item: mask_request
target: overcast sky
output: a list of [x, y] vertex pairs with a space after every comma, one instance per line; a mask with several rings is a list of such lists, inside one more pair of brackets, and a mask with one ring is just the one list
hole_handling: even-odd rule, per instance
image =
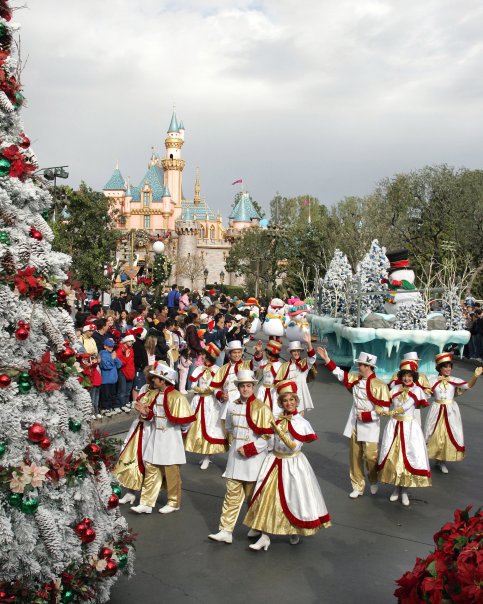
[[31, 138], [41, 166], [69, 164], [71, 187], [84, 180], [95, 189], [102, 189], [118, 161], [123, 175], [137, 184], [145, 172], [152, 145], [162, 152], [173, 105], [186, 126], [184, 194], [192, 197], [196, 164], [200, 166], [202, 193], [212, 207], [226, 215], [236, 189], [230, 182], [242, 177], [249, 191], [265, 208], [277, 191], [286, 196], [309, 194], [330, 205], [346, 196], [368, 194], [380, 178], [431, 164], [447, 163], [456, 167], [481, 168], [483, 163], [483, 3], [479, 0], [260, 0], [27, 0], [27, 8], [16, 12], [13, 19], [21, 24], [23, 58], [29, 57], [21, 79], [29, 105], [23, 112], [26, 133]]

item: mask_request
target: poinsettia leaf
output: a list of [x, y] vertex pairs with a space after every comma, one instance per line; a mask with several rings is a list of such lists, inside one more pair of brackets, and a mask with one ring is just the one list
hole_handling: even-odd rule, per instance
[[432, 577], [436, 577], [437, 575], [436, 566], [436, 562], [434, 559], [426, 568], [427, 571]]
[[466, 545], [468, 541], [467, 537], [463, 536], [459, 536], [454, 539], [454, 544], [453, 549], [461, 549]]

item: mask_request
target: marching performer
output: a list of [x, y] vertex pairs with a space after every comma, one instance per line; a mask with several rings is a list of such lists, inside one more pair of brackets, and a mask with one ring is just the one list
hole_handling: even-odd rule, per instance
[[282, 410], [282, 414], [276, 422], [271, 421], [274, 432], [273, 443], [273, 450], [264, 460], [244, 523], [253, 531], [262, 531], [258, 541], [248, 547], [255, 550], [267, 550], [271, 540], [267, 534], [290, 535], [290, 543], [294, 545], [298, 543], [301, 535], [314, 535], [322, 528], [331, 526], [330, 518], [316, 477], [306, 457], [301, 451], [303, 444], [318, 439], [309, 422], [297, 412], [299, 401], [296, 382], [284, 380], [277, 385], [278, 398], [277, 403]]
[[213, 395], [214, 390], [210, 385], [216, 372], [214, 368], [217, 357], [221, 354], [220, 350], [213, 342], [209, 342], [202, 354], [203, 364], [197, 367], [189, 378], [196, 393], [191, 402], [191, 407], [196, 416], [195, 422], [189, 428], [185, 442], [185, 451], [204, 455], [201, 461], [201, 470], [206, 470], [210, 463], [210, 456], [225, 452], [228, 448], [221, 416], [223, 406]]
[[376, 494], [378, 489], [377, 480], [377, 469], [378, 445], [380, 430], [380, 415], [384, 408], [389, 408], [390, 400], [388, 387], [383, 381], [377, 378], [374, 372], [378, 357], [362, 351], [354, 362], [358, 367], [358, 373], [353, 372], [349, 373], [341, 369], [331, 360], [325, 348], [320, 347], [316, 350], [324, 361], [326, 366], [346, 387], [353, 394], [353, 404], [343, 435], [351, 439], [349, 452], [350, 464], [350, 478], [352, 485], [352, 491], [349, 496], [353, 499], [363, 495], [365, 486], [365, 478], [363, 465], [365, 460], [371, 494]]
[[[235, 401], [230, 401], [225, 405], [223, 416], [230, 445], [226, 469], [223, 475], [227, 480], [226, 485], [226, 491], [219, 526], [219, 532], [209, 535], [209, 539], [220, 542], [232, 543], [233, 538], [232, 534], [244, 499], [250, 499], [261, 467], [267, 454], [268, 443], [272, 432], [271, 423], [273, 417], [268, 407], [254, 396], [254, 387], [257, 382], [252, 371], [243, 369], [238, 372], [236, 380], [239, 396]], [[249, 537], [259, 534], [250, 532]]]
[[163, 514], [168, 514], [179, 510], [181, 503], [181, 483], [180, 466], [186, 463], [185, 453], [182, 434], [187, 431], [188, 427], [195, 419], [187, 399], [176, 390], [174, 386], [178, 374], [167, 365], [158, 361], [150, 372], [153, 389], [148, 391], [142, 399], [135, 402], [135, 409], [139, 411], [143, 420], [152, 424], [143, 453], [143, 459], [145, 467], [144, 483], [141, 492], [140, 504], [130, 509], [137, 513], [151, 513], [156, 501], [163, 482], [165, 481], [168, 495], [167, 504], [158, 511]]
[[414, 361], [404, 360], [400, 362], [400, 370], [397, 375], [397, 382], [390, 391], [391, 403], [391, 410], [383, 413], [391, 416], [384, 431], [379, 454], [379, 460], [377, 468], [379, 482], [396, 485], [390, 497], [390, 501], [397, 501], [400, 495], [403, 506], [409, 506], [408, 487], [431, 487], [431, 473], [426, 445], [422, 430], [415, 413], [418, 408], [428, 406], [427, 395], [423, 389], [418, 385], [418, 374], [414, 367]]
[[[431, 387], [427, 376], [424, 374], [418, 371], [420, 358], [419, 358], [417, 352], [408, 352], [403, 355], [403, 361], [408, 361], [412, 362], [412, 370], [419, 373], [416, 385], [420, 387], [427, 395], [431, 395]], [[389, 389], [392, 389], [396, 385], [401, 384], [398, 378], [398, 372], [395, 371], [389, 383]], [[417, 407], [414, 411], [414, 417], [421, 427], [421, 416], [420, 409]]]
[[454, 399], [465, 390], [472, 388], [483, 371], [482, 367], [475, 368], [473, 377], [467, 382], [452, 376], [453, 360], [453, 353], [446, 352], [436, 355], [435, 360], [438, 376], [431, 378], [430, 382], [434, 398], [426, 418], [425, 433], [429, 458], [435, 460], [442, 473], [448, 474], [448, 469], [445, 462], [461, 461], [465, 455], [465, 450], [463, 428], [459, 407]]
[[261, 383], [256, 393], [257, 398], [269, 406], [273, 414], [277, 415], [282, 412], [277, 403], [277, 396], [275, 384], [275, 379], [282, 362], [278, 359], [283, 345], [278, 340], [270, 339], [267, 343], [265, 351], [266, 351], [267, 359], [262, 360], [259, 365], [262, 375]]
[[258, 369], [259, 363], [262, 359], [262, 354], [263, 344], [260, 340], [254, 347], [255, 350], [254, 359], [248, 360], [243, 360], [243, 345], [241, 341], [237, 340], [231, 340], [226, 346], [225, 351], [228, 356], [229, 361], [220, 367], [216, 373], [211, 383], [211, 387], [214, 389], [216, 398], [221, 402], [233, 401], [239, 398], [239, 392], [235, 384], [239, 371], [252, 371]]
[[300, 400], [299, 413], [303, 413], [306, 411], [314, 408], [313, 402], [307, 384], [307, 379], [309, 371], [314, 367], [316, 360], [316, 354], [311, 341], [311, 337], [309, 333], [304, 333], [303, 340], [307, 345], [307, 357], [301, 360], [301, 352], [305, 349], [300, 341], [293, 341], [289, 343], [288, 348], [291, 359], [287, 362], [282, 363], [277, 373], [275, 380], [275, 384], [285, 380], [291, 380], [296, 382]]

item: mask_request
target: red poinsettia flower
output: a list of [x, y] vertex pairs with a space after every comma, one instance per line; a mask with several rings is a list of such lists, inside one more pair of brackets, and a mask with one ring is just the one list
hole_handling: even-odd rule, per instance
[[36, 389], [42, 392], [51, 392], [60, 389], [60, 384], [61, 380], [55, 363], [51, 362], [49, 352], [45, 352], [42, 356], [40, 361], [31, 361], [31, 367], [28, 374], [32, 377]]
[[18, 159], [20, 156], [21, 158], [18, 146], [13, 144], [9, 146], [2, 149], [2, 154], [6, 159], [11, 160]]

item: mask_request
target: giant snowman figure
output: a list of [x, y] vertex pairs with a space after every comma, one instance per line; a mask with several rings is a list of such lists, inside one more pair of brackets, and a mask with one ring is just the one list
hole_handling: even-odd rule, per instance
[[267, 336], [276, 336], [280, 337], [284, 335], [285, 331], [284, 326], [284, 320], [286, 308], [283, 300], [277, 298], [273, 298], [268, 307], [262, 330]]
[[306, 332], [310, 334], [310, 328], [306, 316], [311, 309], [306, 303], [299, 299], [297, 300], [290, 300], [291, 303], [288, 307], [288, 319], [286, 319], [286, 337], [291, 341], [303, 341], [303, 336]]
[[246, 301], [244, 307], [249, 309], [250, 313], [250, 317], [251, 323], [248, 332], [251, 336], [257, 333], [261, 330], [262, 325], [259, 317], [260, 311], [260, 307], [257, 299], [253, 297], [249, 297]]
[[414, 279], [415, 281], [415, 274], [410, 265], [408, 249], [399, 249], [393, 251], [387, 252], [386, 255], [390, 263], [388, 282], [389, 284], [389, 297], [385, 304], [385, 309], [388, 314], [397, 314], [398, 309], [402, 306], [413, 304], [421, 299], [421, 295], [415, 291]]

